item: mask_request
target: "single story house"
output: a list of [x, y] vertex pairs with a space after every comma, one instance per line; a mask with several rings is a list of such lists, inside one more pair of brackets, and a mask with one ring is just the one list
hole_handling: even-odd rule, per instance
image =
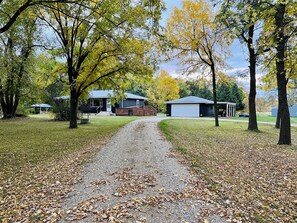
[[[175, 100], [173, 100], [165, 102], [166, 106], [166, 112], [167, 116], [186, 117], [195, 117], [210, 116], [214, 116], [214, 103], [213, 101], [198, 97], [194, 96], [190, 96], [182, 98]], [[219, 115], [225, 117], [235, 116], [236, 108], [236, 103], [226, 102], [217, 102]]]
[[43, 113], [47, 113], [52, 107], [51, 105], [47, 104], [33, 104], [32, 103], [31, 108], [34, 108], [34, 111], [37, 115], [39, 112], [39, 114]]
[[113, 105], [112, 104], [111, 99], [115, 96], [113, 90], [94, 90], [89, 92], [89, 95], [88, 99], [87, 104], [82, 105], [80, 109], [84, 112], [93, 113], [98, 113], [102, 111], [115, 113], [115, 109], [117, 108], [136, 107], [144, 106], [144, 101], [148, 99], [147, 98], [137, 95], [125, 92], [125, 99], [122, 99], [118, 102]]
[[[80, 104], [79, 109], [82, 113], [97, 113], [101, 112], [114, 113], [117, 115], [125, 115], [144, 116], [148, 116], [156, 115], [156, 110], [149, 106], [145, 106], [144, 102], [148, 98], [137, 95], [125, 92], [125, 99], [122, 99], [113, 105], [111, 101], [115, 94], [114, 90], [94, 90], [89, 92], [87, 103]], [[62, 101], [69, 100], [71, 96], [61, 96], [54, 98], [58, 101]]]
[[[289, 109], [290, 117], [297, 117], [297, 104], [293, 104], [295, 105], [289, 106]], [[273, 117], [277, 117], [278, 108], [277, 107], [273, 107], [272, 109], [271, 107], [271, 114]]]

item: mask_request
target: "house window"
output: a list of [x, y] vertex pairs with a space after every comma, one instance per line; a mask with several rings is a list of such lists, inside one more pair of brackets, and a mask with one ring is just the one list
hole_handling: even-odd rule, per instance
[[91, 102], [91, 106], [98, 107], [103, 107], [103, 100], [101, 99], [92, 99]]
[[138, 100], [136, 100], [136, 106], [139, 107], [140, 105], [140, 101]]

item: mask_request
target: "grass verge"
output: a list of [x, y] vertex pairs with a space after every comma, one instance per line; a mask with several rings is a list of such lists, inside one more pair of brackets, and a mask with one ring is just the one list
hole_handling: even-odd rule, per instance
[[224, 206], [235, 220], [245, 222], [296, 222], [297, 218], [297, 202], [296, 198], [297, 184], [297, 133], [296, 128], [292, 128], [292, 137], [294, 146], [280, 146], [276, 145], [278, 137], [278, 131], [269, 125], [260, 125], [261, 132], [258, 133], [246, 131], [246, 123], [221, 122], [220, 128], [214, 127], [213, 121], [191, 120], [165, 120], [160, 123], [160, 127], [167, 137], [175, 146], [180, 153], [186, 158], [192, 169], [195, 173], [206, 181], [209, 189], [217, 194], [219, 199], [215, 201]]
[[59, 202], [71, 189], [72, 185], [80, 179], [79, 171], [81, 164], [88, 160], [119, 128], [137, 118], [131, 117], [91, 117], [91, 124], [79, 125], [79, 129], [68, 129], [68, 122], [57, 122], [38, 117], [40, 118], [20, 118], [12, 120], [0, 120], [0, 166], [1, 170], [0, 175], [0, 222], [10, 222], [23, 221], [27, 222], [44, 221], [54, 221], [60, 218], [62, 214], [60, 209]]
[[[264, 113], [257, 113], [257, 121], [260, 122], [270, 122], [275, 123], [276, 121], [276, 117], [271, 116], [270, 114]], [[241, 117], [235, 116], [237, 117], [233, 117], [230, 119], [237, 120], [244, 120], [248, 121], [249, 118], [247, 117]], [[291, 124], [297, 124], [297, 117], [291, 117]]]

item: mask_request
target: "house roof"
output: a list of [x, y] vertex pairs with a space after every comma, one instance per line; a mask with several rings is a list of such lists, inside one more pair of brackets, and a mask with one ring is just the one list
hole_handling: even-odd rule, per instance
[[[114, 95], [114, 91], [112, 90], [92, 90], [94, 91], [90, 91], [89, 96], [89, 98], [110, 98]], [[129, 93], [126, 93], [125, 91], [125, 95], [126, 99], [133, 99], [144, 100], [148, 100], [146, 99], [148, 98], [144, 97], [137, 95]]]
[[58, 96], [60, 97], [56, 97], [53, 99], [60, 100], [69, 100], [70, 98], [70, 96]]
[[165, 102], [165, 104], [212, 104], [215, 102], [206, 99], [194, 96], [190, 96], [182, 98], [175, 100], [173, 100]]
[[228, 105], [226, 104], [231, 105], [236, 105], [236, 103], [232, 102], [217, 102], [217, 104], [225, 104]]
[[51, 108], [52, 106], [48, 104], [34, 104], [30, 106], [33, 107], [38, 107], [47, 108]]

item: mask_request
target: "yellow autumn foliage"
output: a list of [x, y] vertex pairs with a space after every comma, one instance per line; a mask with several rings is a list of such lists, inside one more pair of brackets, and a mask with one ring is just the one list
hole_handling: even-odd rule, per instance
[[149, 86], [147, 90], [147, 95], [149, 99], [149, 102], [160, 111], [165, 112], [166, 110], [165, 101], [177, 99], [179, 98], [179, 88], [178, 81], [170, 76], [165, 70], [162, 70], [159, 75], [154, 78], [152, 82]]

